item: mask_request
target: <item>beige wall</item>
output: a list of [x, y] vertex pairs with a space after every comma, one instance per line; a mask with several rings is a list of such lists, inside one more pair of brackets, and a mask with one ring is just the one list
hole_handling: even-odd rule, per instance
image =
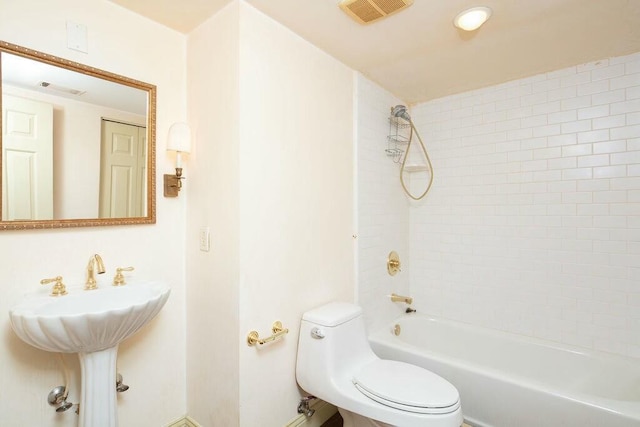
[[[189, 200], [187, 215], [187, 281], [188, 285], [187, 312], [187, 375], [188, 413], [204, 426], [237, 426], [239, 418], [239, 374], [238, 343], [240, 339], [238, 295], [239, 289], [239, 168], [238, 131], [239, 127], [238, 60], [238, 4], [232, 4], [214, 16], [188, 36], [188, 66], [189, 120], [194, 136], [194, 148], [187, 165], [185, 185]], [[211, 231], [211, 252], [199, 251], [198, 232], [200, 226], [209, 226]]]
[[[184, 338], [185, 323], [184, 260], [184, 199], [164, 199], [158, 187], [158, 224], [130, 227], [105, 227], [68, 230], [18, 231], [0, 232], [0, 281], [4, 290], [0, 302], [0, 367], [0, 426], [77, 426], [77, 417], [72, 411], [59, 415], [45, 403], [50, 390], [63, 382], [56, 356], [23, 344], [11, 331], [7, 314], [9, 308], [23, 293], [40, 290], [39, 279], [60, 274], [69, 285], [81, 281], [89, 256], [97, 252], [103, 256], [108, 272], [99, 278], [100, 285], [105, 285], [111, 280], [116, 267], [131, 265], [136, 267], [133, 277], [163, 279], [172, 286], [172, 295], [160, 315], [146, 328], [120, 347], [119, 370], [132, 388], [119, 398], [120, 427], [161, 426], [186, 413]], [[158, 177], [170, 170], [171, 162], [164, 154], [165, 136], [171, 123], [185, 118], [185, 37], [103, 0], [57, 0], [53, 2], [0, 0], [0, 39], [155, 84], [158, 88], [157, 132], [158, 136]], [[79, 53], [66, 48], [66, 20], [88, 25], [89, 54]], [[67, 360], [74, 372], [73, 387], [69, 398], [76, 403], [79, 399], [78, 380], [79, 368], [74, 355], [68, 355]]]
[[354, 301], [353, 213], [353, 71], [251, 7], [241, 4], [240, 35], [240, 219], [240, 333], [255, 329], [267, 336], [274, 320], [281, 320], [291, 331], [284, 341], [263, 349], [248, 348], [240, 339], [240, 388], [241, 426], [278, 426], [295, 416], [299, 395], [295, 380], [295, 365], [299, 324], [302, 313], [310, 308], [335, 299]]
[[[101, 253], [110, 272], [100, 280], [106, 284], [117, 265], [136, 265], [135, 276], [166, 279], [173, 287], [172, 295], [160, 316], [138, 335], [121, 346], [119, 367], [131, 389], [119, 398], [120, 426], [163, 426], [187, 412], [204, 426], [279, 426], [298, 415], [296, 409], [300, 394], [294, 378], [298, 328], [302, 312], [333, 299], [354, 300], [353, 197], [353, 71], [244, 3], [235, 1], [186, 37], [141, 18], [107, 2], [95, 0], [56, 0], [55, 4], [0, 0], [0, 39], [29, 47], [158, 85], [158, 181], [172, 168], [172, 159], [165, 155], [165, 135], [171, 123], [188, 118], [195, 136], [193, 153], [185, 162], [185, 186], [178, 199], [165, 199], [158, 187], [158, 221], [157, 225], [29, 232], [3, 232], [0, 236], [0, 280], [6, 285], [0, 308], [5, 314], [22, 293], [39, 288], [38, 280], [59, 273], [70, 284], [81, 280], [90, 253]], [[74, 413], [58, 415], [44, 402], [49, 390], [63, 381], [54, 356], [22, 344], [11, 331], [7, 320], [2, 320], [1, 390], [11, 390], [11, 395], [1, 399], [0, 425], [33, 426], [37, 425], [72, 426], [77, 422]], [[276, 319], [291, 330], [284, 340], [259, 350], [245, 345], [246, 332], [256, 328], [264, 337]], [[89, 55], [67, 50], [65, 24], [69, 20], [87, 25], [89, 32]], [[201, 226], [211, 227], [211, 252], [198, 251], [198, 231]], [[68, 356], [76, 386], [78, 369], [73, 355]], [[77, 386], [71, 392], [71, 401], [79, 400]]]
[[[204, 425], [279, 426], [298, 415], [296, 409], [301, 394], [294, 380], [298, 327], [303, 311], [333, 299], [354, 300], [352, 139], [353, 79], [352, 71], [246, 4], [236, 1], [189, 35], [189, 118], [197, 136], [197, 146], [192, 157], [189, 191], [187, 250], [188, 304], [188, 398], [190, 415]], [[265, 337], [276, 319], [291, 330], [284, 340], [258, 349], [246, 346], [246, 334], [254, 329]], [[198, 252], [198, 228], [209, 225], [212, 237], [212, 252]]]

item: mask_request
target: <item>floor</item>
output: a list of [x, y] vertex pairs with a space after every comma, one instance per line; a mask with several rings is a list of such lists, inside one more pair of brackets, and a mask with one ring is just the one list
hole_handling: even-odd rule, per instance
[[323, 423], [321, 427], [342, 427], [343, 425], [343, 420], [339, 413], [337, 411], [333, 416]]
[[[323, 423], [321, 427], [342, 427], [343, 425], [343, 420], [339, 413], [336, 413], [324, 423]], [[464, 423], [461, 427], [472, 427], [465, 423]]]

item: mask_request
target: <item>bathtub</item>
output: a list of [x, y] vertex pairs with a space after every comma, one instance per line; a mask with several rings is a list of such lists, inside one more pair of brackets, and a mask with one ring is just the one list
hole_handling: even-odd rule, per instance
[[369, 335], [371, 347], [382, 358], [403, 361], [423, 367], [449, 380], [460, 392], [464, 417], [468, 424], [481, 427], [623, 427], [640, 426], [640, 361], [576, 348], [527, 337], [482, 328], [414, 313], [400, 318], [394, 323], [400, 325], [401, 331], [397, 337], [392, 333], [394, 325]]

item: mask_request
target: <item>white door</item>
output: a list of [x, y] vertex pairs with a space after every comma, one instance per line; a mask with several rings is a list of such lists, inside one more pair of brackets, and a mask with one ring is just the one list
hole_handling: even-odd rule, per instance
[[100, 197], [100, 218], [107, 218], [139, 217], [144, 215], [146, 198], [145, 186], [146, 180], [146, 128], [107, 120], [102, 120], [102, 127]]
[[138, 171], [137, 175], [139, 192], [137, 202], [139, 211], [137, 216], [145, 216], [147, 211], [147, 136], [146, 127], [137, 127], [138, 129], [139, 146], [138, 153]]
[[53, 105], [9, 95], [2, 95], [3, 128], [2, 151], [2, 221], [25, 220], [53, 220]]

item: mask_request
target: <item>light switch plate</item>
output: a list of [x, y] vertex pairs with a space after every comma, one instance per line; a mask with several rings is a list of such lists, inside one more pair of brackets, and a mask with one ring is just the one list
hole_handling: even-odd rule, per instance
[[85, 25], [67, 21], [66, 25], [67, 31], [67, 44], [68, 48], [85, 53], [88, 53], [88, 43], [87, 28]]
[[201, 251], [208, 252], [210, 251], [210, 231], [209, 227], [201, 227], [199, 233], [199, 246]]

